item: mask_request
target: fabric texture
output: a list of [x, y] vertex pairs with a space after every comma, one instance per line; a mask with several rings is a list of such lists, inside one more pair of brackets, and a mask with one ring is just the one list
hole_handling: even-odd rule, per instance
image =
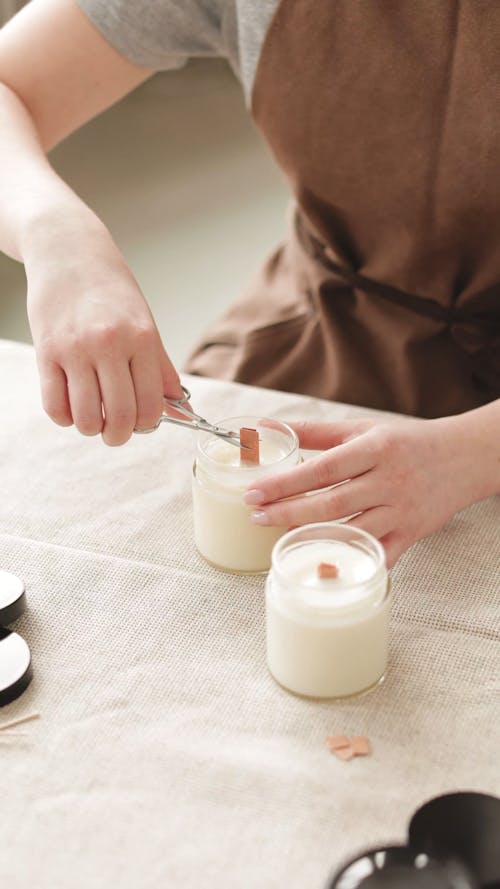
[[132, 61], [155, 69], [164, 70], [181, 66], [189, 57], [204, 56], [225, 56], [242, 80], [248, 102], [251, 94], [256, 67], [268, 24], [278, 4], [278, 0], [260, 0], [257, 4], [251, 0], [157, 0], [153, 2], [128, 0], [77, 0], [80, 7], [113, 46]]
[[[0, 711], [0, 722], [39, 710], [42, 719], [26, 726], [27, 738], [0, 739], [2, 773], [0, 883], [10, 889], [155, 889], [159, 887], [224, 889], [324, 887], [331, 870], [363, 847], [404, 840], [409, 817], [416, 807], [436, 794], [461, 789], [500, 793], [498, 754], [500, 740], [498, 614], [500, 566], [500, 497], [485, 501], [458, 515], [442, 532], [412, 548], [391, 573], [394, 592], [390, 665], [385, 683], [365, 698], [339, 703], [299, 700], [276, 685], [266, 671], [264, 642], [264, 578], [224, 575], [209, 567], [195, 551], [192, 534], [190, 484], [195, 441], [189, 431], [164, 427], [117, 450], [52, 424], [41, 410], [32, 348], [3, 342], [0, 346], [2, 432], [1, 436], [0, 567], [24, 578], [30, 607], [15, 627], [31, 645], [34, 667], [34, 682], [18, 701]], [[367, 414], [358, 408], [243, 386], [193, 378], [184, 381], [192, 388], [194, 406], [211, 419], [244, 414], [331, 420]], [[326, 751], [327, 734], [370, 735], [374, 753], [343, 764]]]

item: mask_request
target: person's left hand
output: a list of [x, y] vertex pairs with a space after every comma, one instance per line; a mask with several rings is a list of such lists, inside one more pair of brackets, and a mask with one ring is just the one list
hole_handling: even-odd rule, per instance
[[478, 460], [474, 458], [462, 435], [458, 435], [455, 423], [458, 416], [434, 420], [403, 419], [389, 420], [356, 420], [333, 423], [309, 423], [293, 424], [302, 448], [325, 451], [289, 471], [259, 480], [245, 496], [245, 502], [256, 507], [251, 519], [257, 524], [291, 527], [313, 522], [330, 521], [352, 516], [350, 523], [369, 532], [381, 541], [386, 551], [388, 566], [392, 567], [402, 553], [415, 542], [441, 528], [456, 512], [477, 499]]

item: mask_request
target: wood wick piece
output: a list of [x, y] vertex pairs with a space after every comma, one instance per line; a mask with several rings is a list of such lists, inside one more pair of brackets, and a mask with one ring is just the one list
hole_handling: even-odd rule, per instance
[[339, 571], [337, 565], [331, 563], [323, 562], [318, 565], [317, 571], [319, 579], [334, 578], [338, 577]]
[[11, 729], [15, 728], [18, 726], [26, 723], [40, 718], [40, 713], [33, 713], [33, 714], [18, 718], [10, 721], [0, 726], [0, 732], [6, 731], [7, 732]]
[[337, 758], [344, 761], [348, 761], [357, 756], [368, 756], [371, 752], [370, 740], [365, 736], [353, 736], [349, 737], [344, 735], [328, 736], [326, 742], [331, 753], [334, 753]]
[[259, 465], [260, 461], [259, 442], [259, 435], [257, 430], [253, 428], [243, 427], [240, 430], [240, 462]]

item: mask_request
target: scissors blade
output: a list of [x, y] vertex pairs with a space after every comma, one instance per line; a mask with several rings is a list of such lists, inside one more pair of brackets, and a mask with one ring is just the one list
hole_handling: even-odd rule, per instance
[[240, 449], [247, 450], [249, 449], [247, 445], [242, 444], [240, 438], [236, 433], [232, 432], [225, 432], [218, 430], [220, 431], [213, 432], [213, 434], [225, 441], [235, 446]]
[[198, 418], [196, 424], [199, 430], [211, 434], [228, 442], [239, 448], [248, 449], [248, 446], [241, 444], [240, 437], [235, 431], [228, 430], [210, 423], [202, 418]]
[[153, 427], [145, 429], [135, 429], [134, 432], [142, 434], [147, 434], [159, 428], [160, 424], [164, 422], [169, 423], [183, 427], [205, 432], [216, 436], [241, 449], [248, 450], [248, 446], [241, 444], [240, 438], [238, 434], [232, 431], [224, 429], [211, 423], [193, 411], [189, 404], [189, 401], [191, 396], [189, 390], [182, 386], [183, 398], [175, 399], [164, 396], [164, 402], [167, 408], [175, 412], [185, 419], [181, 419], [173, 416], [164, 411], [161, 416]]
[[214, 435], [239, 448], [248, 449], [246, 445], [242, 445], [239, 437], [237, 433], [214, 426], [207, 421], [203, 420], [174, 418], [164, 413], [159, 419], [154, 427], [143, 429], [135, 429], [134, 432], [138, 434], [147, 434], [152, 432], [159, 428], [162, 423], [167, 423], [179, 426], [199, 432], [199, 431]]

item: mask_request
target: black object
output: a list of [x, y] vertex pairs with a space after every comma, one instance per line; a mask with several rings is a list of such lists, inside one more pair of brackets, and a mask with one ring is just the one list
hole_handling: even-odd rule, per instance
[[342, 867], [335, 876], [327, 889], [477, 889], [477, 885], [471, 876], [460, 863], [452, 861], [445, 862], [434, 858], [430, 858], [427, 854], [415, 851], [406, 846], [392, 846], [368, 850]]
[[13, 574], [4, 571], [0, 571], [0, 626], [7, 626], [19, 618], [24, 612], [26, 608], [26, 599], [24, 583], [17, 577]]
[[30, 650], [24, 639], [16, 633], [0, 627], [0, 706], [4, 706], [10, 703], [20, 696], [28, 686], [32, 678], [31, 657]]
[[411, 847], [425, 852], [442, 860], [459, 857], [476, 876], [481, 889], [500, 889], [500, 799], [486, 794], [471, 792], [457, 792], [432, 799], [419, 809], [412, 818], [409, 828], [409, 841]]
[[0, 707], [7, 705], [19, 697], [28, 686], [32, 678], [31, 653], [28, 645], [24, 639], [16, 633], [4, 628], [25, 613], [26, 603], [25, 584], [16, 576], [8, 572], [0, 571]]

